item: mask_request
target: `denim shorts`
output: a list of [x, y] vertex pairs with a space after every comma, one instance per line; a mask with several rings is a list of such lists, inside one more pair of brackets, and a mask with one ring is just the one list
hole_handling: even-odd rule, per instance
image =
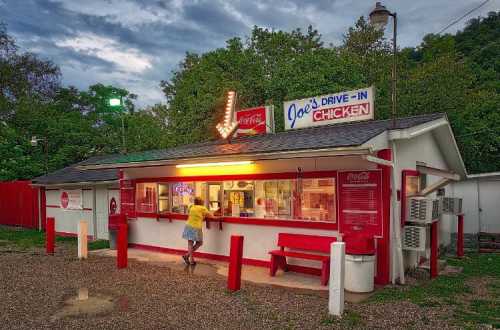
[[202, 242], [203, 240], [203, 236], [202, 229], [193, 228], [193, 227], [186, 225], [183, 232], [182, 237], [187, 240], [190, 240], [198, 242]]

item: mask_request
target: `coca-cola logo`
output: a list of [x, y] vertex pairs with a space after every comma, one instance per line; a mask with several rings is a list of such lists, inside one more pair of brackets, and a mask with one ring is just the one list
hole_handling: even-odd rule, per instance
[[115, 198], [113, 197], [110, 202], [110, 204], [109, 208], [110, 212], [108, 213], [112, 214], [115, 214], [117, 210], [117, 203]]
[[240, 125], [249, 126], [254, 126], [259, 124], [262, 122], [263, 122], [262, 114], [252, 114], [241, 117], [240, 117], [238, 121]]
[[61, 202], [61, 207], [65, 209], [68, 207], [69, 203], [69, 196], [67, 192], [65, 191], [64, 190], [61, 194], [60, 200]]
[[347, 181], [352, 182], [365, 182], [369, 180], [369, 172], [355, 172], [357, 173], [352, 172], [347, 175]]

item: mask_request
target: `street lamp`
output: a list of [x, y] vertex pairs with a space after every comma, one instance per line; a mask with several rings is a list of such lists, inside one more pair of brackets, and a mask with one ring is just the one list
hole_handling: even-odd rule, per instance
[[[119, 110], [123, 110], [122, 99], [120, 95], [120, 97], [116, 96], [112, 96], [112, 97], [108, 99], [108, 105], [113, 108], [118, 108]], [[122, 136], [122, 150], [125, 154], [126, 152], [125, 131], [124, 120], [124, 116], [123, 112], [121, 116]]]
[[396, 84], [397, 80], [396, 76], [397, 62], [397, 43], [396, 39], [397, 35], [397, 16], [396, 12], [391, 12], [384, 6], [380, 2], [376, 2], [375, 8], [371, 12], [369, 15], [371, 24], [373, 24], [376, 28], [383, 29], [387, 25], [389, 16], [393, 16], [393, 54], [392, 77], [392, 125], [394, 129], [396, 122], [396, 107], [397, 97]]
[[32, 136], [31, 140], [30, 141], [31, 146], [34, 147], [38, 146], [38, 142], [41, 141], [45, 142], [44, 143], [45, 162], [45, 174], [48, 174], [48, 141], [46, 137], [40, 138], [35, 137], [37, 136]]

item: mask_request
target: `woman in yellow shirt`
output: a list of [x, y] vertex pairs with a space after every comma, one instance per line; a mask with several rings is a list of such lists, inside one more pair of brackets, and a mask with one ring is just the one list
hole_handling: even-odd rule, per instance
[[193, 257], [193, 253], [202, 246], [203, 242], [203, 235], [202, 228], [203, 220], [207, 218], [210, 219], [214, 219], [214, 217], [203, 204], [204, 204], [202, 199], [196, 196], [194, 200], [194, 205], [190, 206], [188, 213], [188, 219], [182, 235], [184, 239], [188, 240], [188, 254], [183, 255], [183, 259], [187, 265], [195, 265], [196, 263]]

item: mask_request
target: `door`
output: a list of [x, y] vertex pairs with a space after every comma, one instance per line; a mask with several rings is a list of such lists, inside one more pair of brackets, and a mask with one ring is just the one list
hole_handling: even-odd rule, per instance
[[207, 208], [208, 208], [210, 212], [216, 216], [221, 216], [222, 214], [222, 184], [219, 182], [209, 182], [207, 185]]
[[500, 211], [498, 207], [500, 204], [500, 180], [495, 181], [491, 180], [489, 181], [479, 181], [479, 193], [480, 223], [480, 231], [490, 233], [500, 233]]

